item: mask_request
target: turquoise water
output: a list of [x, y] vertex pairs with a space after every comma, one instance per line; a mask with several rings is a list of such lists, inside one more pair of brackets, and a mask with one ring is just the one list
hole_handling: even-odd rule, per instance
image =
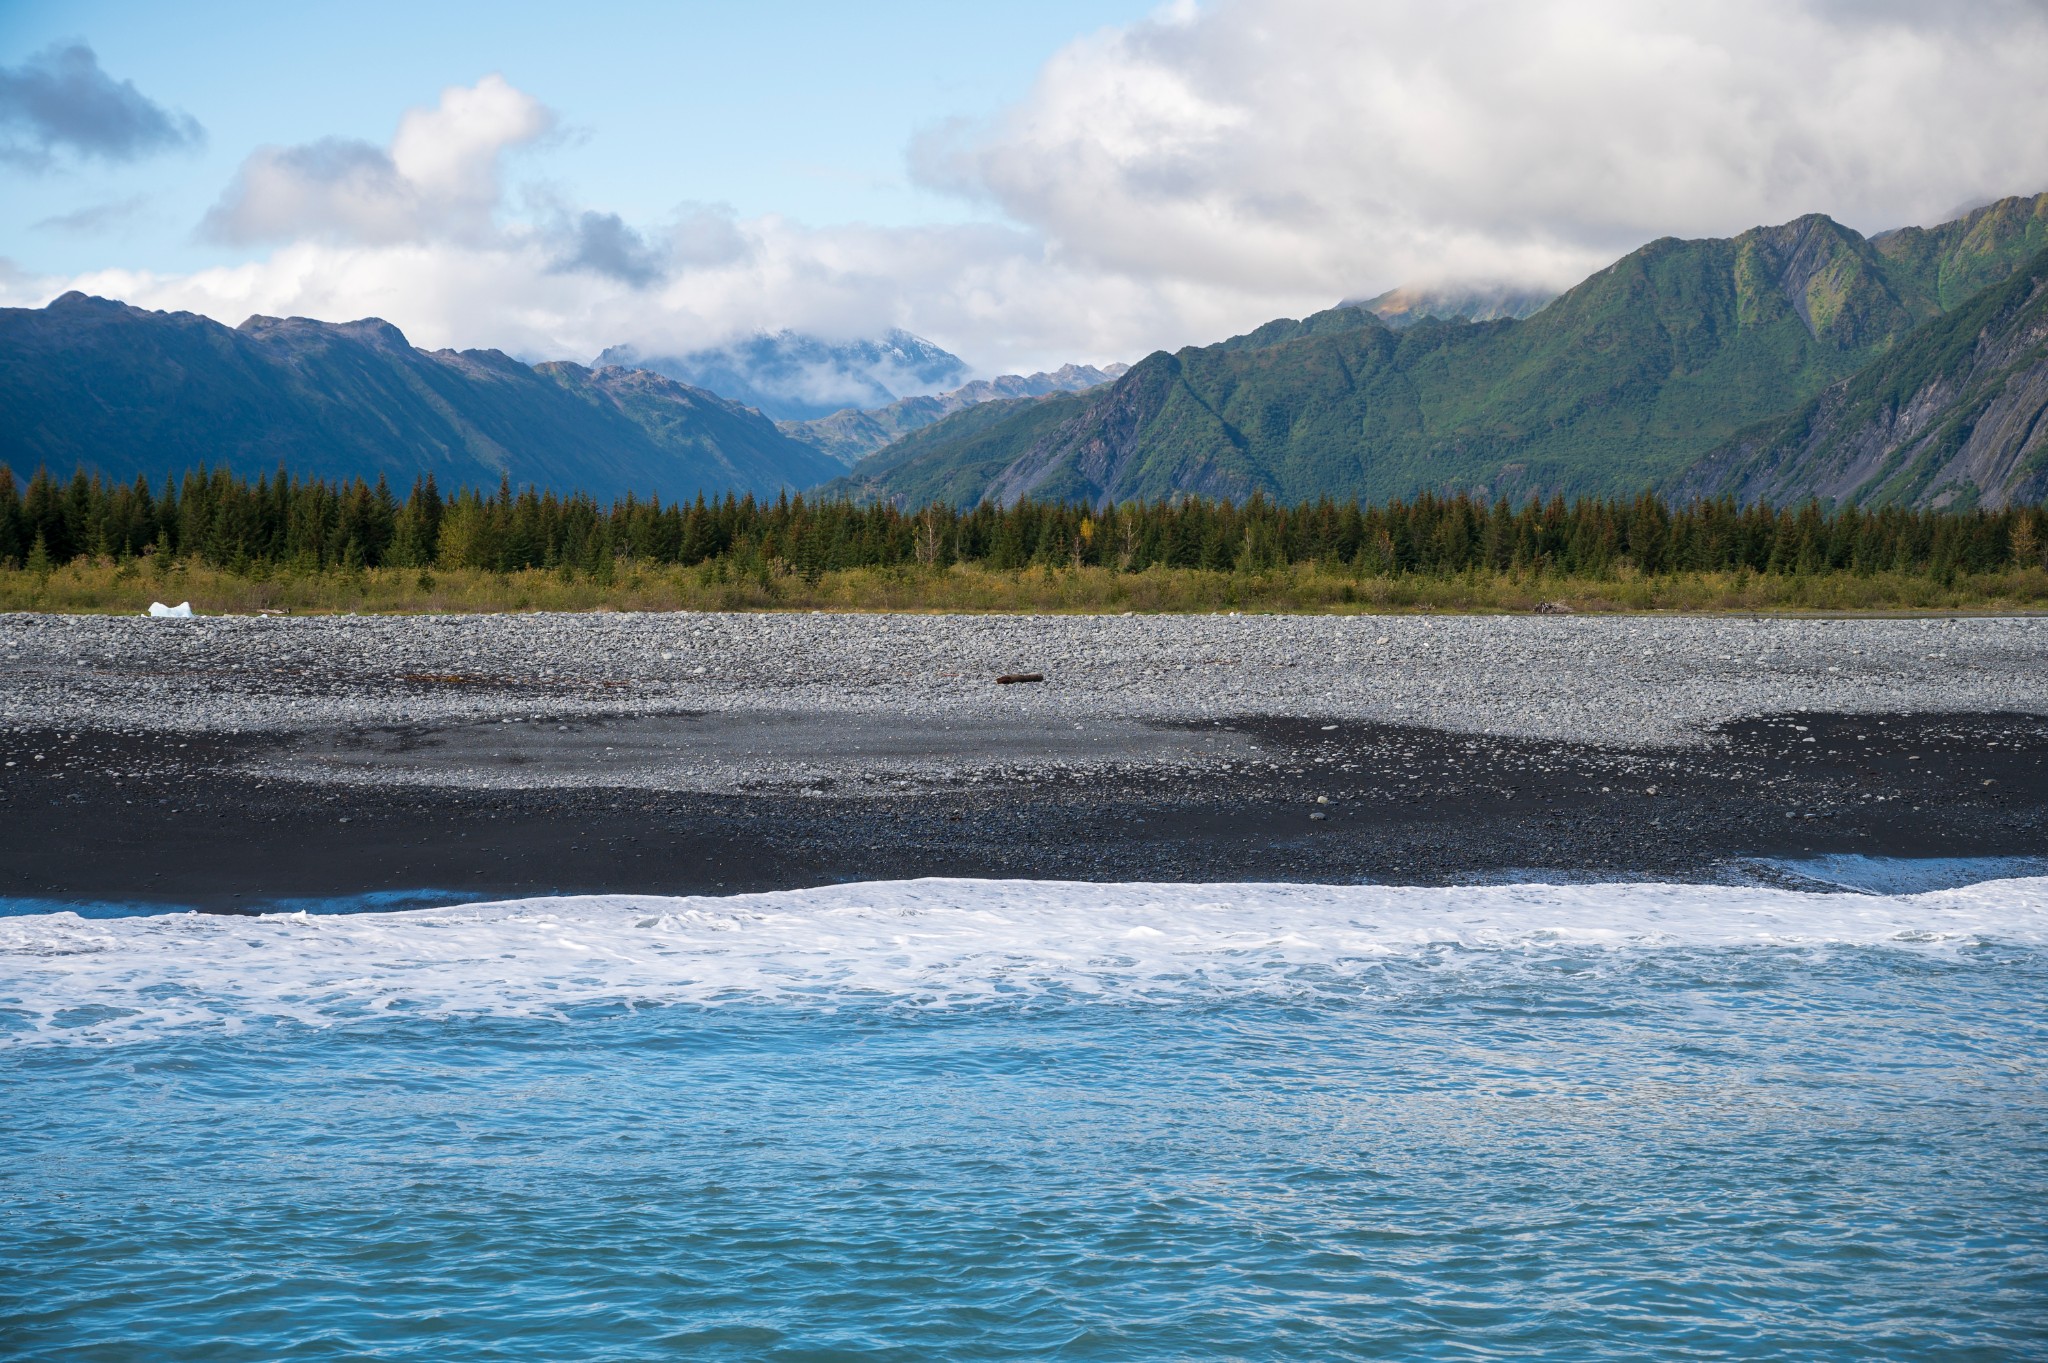
[[0, 920], [0, 1355], [18, 1359], [1641, 1358], [2039, 1359], [2048, 1326], [2048, 880], [2018, 880], [1897, 897], [1691, 887], [1595, 886], [1430, 890], [915, 883], [724, 900], [585, 899], [388, 914], [98, 920], [57, 913]]

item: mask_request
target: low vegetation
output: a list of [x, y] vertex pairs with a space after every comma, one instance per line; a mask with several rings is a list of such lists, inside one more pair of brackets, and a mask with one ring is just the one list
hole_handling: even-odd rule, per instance
[[972, 564], [833, 570], [810, 581], [785, 567], [739, 576], [719, 562], [693, 567], [628, 564], [605, 580], [580, 570], [362, 569], [232, 571], [186, 560], [153, 564], [80, 559], [44, 575], [0, 568], [0, 611], [137, 613], [156, 600], [191, 601], [198, 613], [407, 613], [529, 611], [784, 610], [971, 612], [1522, 612], [1554, 610], [1625, 612], [2024, 612], [2048, 608], [2048, 569], [1958, 574], [1946, 582], [1915, 574], [1638, 573], [1628, 568], [1600, 577], [1523, 573], [1365, 575], [1308, 563], [1252, 572], [1154, 567], [1132, 574], [1094, 566], [995, 570]]

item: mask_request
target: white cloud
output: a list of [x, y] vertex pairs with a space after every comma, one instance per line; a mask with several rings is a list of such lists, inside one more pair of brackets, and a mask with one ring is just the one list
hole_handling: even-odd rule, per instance
[[1566, 283], [1653, 236], [1724, 234], [1818, 209], [1871, 229], [1925, 218], [1965, 198], [2048, 188], [2048, 10], [2037, 3], [1859, 6], [1822, 0], [1727, 0], [1712, 5], [1631, 0], [1231, 0], [1201, 9], [1185, 6], [1071, 46], [1046, 67], [1028, 99], [986, 128], [946, 131], [918, 147], [916, 163], [929, 181], [984, 195], [1075, 259], [1130, 276], [1337, 295], [1418, 278], [1460, 276]]
[[[776, 218], [746, 221], [697, 213], [669, 233], [644, 234], [652, 249], [667, 251], [678, 235], [697, 256], [650, 285], [589, 268], [563, 269], [562, 238], [542, 230], [509, 232], [479, 246], [448, 241], [353, 245], [316, 241], [296, 242], [247, 263], [179, 275], [112, 269], [66, 278], [0, 280], [0, 294], [37, 304], [70, 287], [147, 307], [196, 311], [233, 324], [254, 312], [341, 320], [374, 314], [397, 324], [416, 345], [497, 347], [531, 358], [589, 359], [610, 343], [631, 343], [647, 353], [672, 353], [713, 344], [740, 333], [790, 326], [840, 340], [902, 326], [981, 363], [1032, 364], [1040, 356], [1110, 359], [1138, 352], [1140, 337], [1192, 326], [1194, 338], [1216, 335], [1235, 315], [1267, 307], [1265, 298], [1145, 283], [1063, 266], [1028, 232], [992, 226], [950, 226], [919, 230], [864, 228], [811, 229]], [[1125, 338], [1129, 345], [1092, 351], [1090, 336]]]
[[814, 226], [686, 204], [666, 223], [629, 223], [597, 206], [503, 192], [505, 157], [554, 125], [547, 107], [494, 75], [406, 114], [388, 148], [340, 141], [258, 151], [207, 222], [221, 239], [281, 244], [247, 263], [175, 277], [113, 271], [71, 280], [0, 281], [0, 294], [33, 302], [72, 286], [234, 321], [251, 312], [387, 317], [424, 345], [498, 346], [524, 355], [586, 358], [616, 342], [659, 353], [786, 326], [841, 338], [903, 326], [991, 371], [1138, 357], [1155, 347], [1200, 342], [1400, 283], [1523, 282], [1565, 285], [1656, 235], [1720, 235], [1819, 209], [1865, 229], [1939, 218], [1961, 201], [2048, 188], [2048, 13], [2037, 0], [1991, 0], [1942, 8], [1878, 0], [1733, 0], [1713, 5], [1636, 0], [1217, 0], [1077, 41], [1048, 63], [1028, 97], [987, 125], [946, 127], [911, 150], [918, 175], [990, 206], [990, 223], [906, 228]]
[[393, 243], [448, 238], [476, 241], [489, 235], [502, 197], [500, 163], [506, 151], [538, 139], [554, 125], [553, 112], [497, 75], [488, 75], [474, 86], [446, 88], [437, 107], [408, 110], [387, 150], [356, 140], [332, 138], [290, 147], [262, 147], [249, 156], [202, 226], [205, 235], [235, 244], [315, 238], [340, 242]]

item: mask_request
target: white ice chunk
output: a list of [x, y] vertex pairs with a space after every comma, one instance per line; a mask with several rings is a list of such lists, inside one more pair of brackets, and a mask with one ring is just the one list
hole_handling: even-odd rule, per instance
[[158, 602], [151, 603], [148, 613], [151, 618], [169, 618], [188, 619], [194, 616], [189, 600], [174, 607]]

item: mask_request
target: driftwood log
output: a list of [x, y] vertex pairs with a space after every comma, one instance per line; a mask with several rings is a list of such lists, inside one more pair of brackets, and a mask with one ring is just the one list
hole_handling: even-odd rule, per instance
[[1045, 678], [1040, 672], [1004, 674], [996, 678], [996, 684], [1001, 685], [1042, 682]]

